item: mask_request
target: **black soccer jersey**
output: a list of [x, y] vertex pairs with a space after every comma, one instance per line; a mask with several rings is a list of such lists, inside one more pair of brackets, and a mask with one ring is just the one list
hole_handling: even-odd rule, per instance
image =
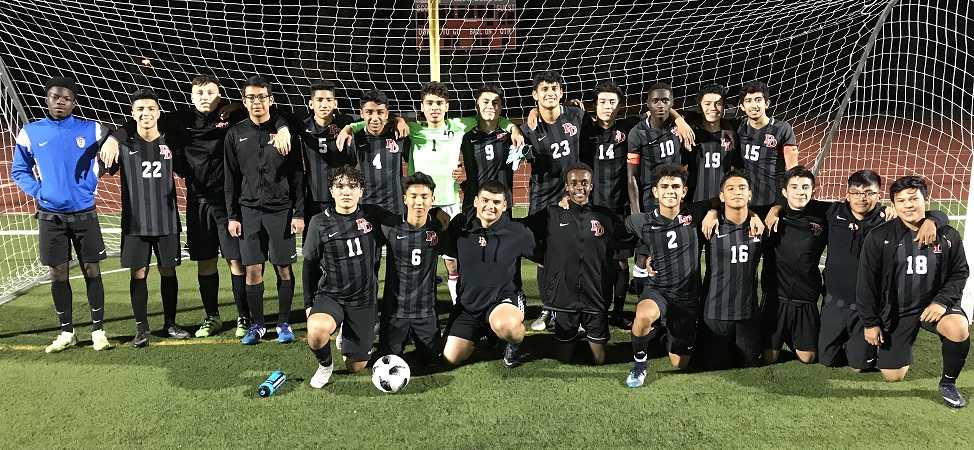
[[707, 292], [704, 310], [705, 319], [724, 320], [747, 320], [755, 316], [758, 308], [757, 283], [757, 271], [762, 251], [763, 242], [762, 237], [749, 237], [749, 220], [745, 220], [742, 224], [738, 225], [728, 221], [721, 213], [717, 230], [706, 244], [707, 259], [706, 284]]
[[811, 200], [803, 210], [794, 210], [786, 205], [782, 207], [776, 232], [770, 233], [765, 240], [766, 253], [762, 273], [762, 282], [766, 298], [775, 298], [816, 303], [823, 290], [822, 277], [818, 266], [828, 239], [828, 225], [825, 217], [832, 204], [815, 200]]
[[532, 148], [527, 157], [531, 166], [529, 215], [537, 212], [550, 205], [557, 204], [563, 196], [564, 188], [564, 170], [579, 161], [581, 130], [585, 113], [579, 108], [561, 105], [562, 113], [554, 123], [550, 124], [539, 118], [537, 129], [533, 130], [526, 126], [521, 127], [527, 141]]
[[843, 304], [850, 307], [855, 304], [857, 274], [859, 261], [859, 256], [865, 236], [873, 229], [886, 221], [885, 208], [879, 204], [859, 221], [852, 212], [847, 202], [839, 202], [833, 204], [826, 216], [829, 228], [828, 234], [827, 257], [824, 273], [825, 290], [828, 297], [841, 300]]
[[121, 170], [122, 217], [121, 222], [123, 234], [141, 236], [161, 236], [179, 233], [178, 212], [176, 208], [176, 198], [175, 185], [173, 177], [176, 148], [169, 146], [164, 134], [149, 143], [136, 133], [130, 133], [123, 128], [114, 133], [113, 137], [119, 142], [118, 162], [108, 171], [113, 174]]
[[652, 259], [650, 265], [656, 271], [656, 275], [647, 279], [647, 285], [672, 294], [675, 301], [694, 301], [698, 299], [700, 283], [699, 270], [700, 266], [699, 255], [699, 223], [707, 209], [702, 207], [700, 213], [680, 214], [672, 220], [660, 214], [659, 207], [649, 212], [626, 217], [626, 227], [632, 233], [645, 245], [649, 255]]
[[402, 183], [402, 163], [410, 146], [408, 138], [396, 139], [394, 127], [390, 122], [379, 136], [373, 135], [364, 130], [355, 133], [353, 140], [353, 149], [360, 170], [365, 180], [364, 192], [361, 200], [362, 204], [377, 205], [397, 214], [402, 214], [404, 210]]
[[513, 188], [513, 171], [511, 165], [506, 163], [512, 143], [510, 135], [507, 131], [499, 129], [486, 133], [476, 128], [464, 134], [461, 150], [464, 168], [468, 179], [463, 185], [463, 209], [471, 207], [479, 186], [486, 181], [499, 181], [509, 188]]
[[581, 160], [593, 168], [593, 178], [594, 186], [591, 195], [591, 200], [594, 205], [602, 206], [614, 211], [624, 211], [628, 210], [627, 169], [626, 157], [627, 149], [627, 140], [632, 128], [640, 121], [638, 117], [616, 119], [609, 128], [604, 128], [590, 120], [586, 119], [582, 134], [582, 141]]
[[386, 264], [386, 272], [383, 302], [384, 313], [397, 318], [422, 318], [435, 315], [436, 288], [435, 283], [438, 251], [442, 231], [439, 223], [429, 217], [427, 224], [419, 229], [405, 222], [397, 226], [382, 226], [382, 231], [385, 237], [390, 256]]
[[786, 147], [797, 147], [797, 141], [792, 127], [786, 122], [772, 118], [766, 126], [760, 129], [752, 128], [746, 120], [739, 126], [737, 134], [738, 146], [744, 166], [750, 176], [752, 187], [751, 206], [765, 206], [773, 204], [778, 197], [784, 182], [783, 178], [785, 170], [784, 151]]
[[[265, 211], [279, 211], [292, 210], [294, 217], [303, 219], [304, 199], [302, 151], [294, 151], [282, 156], [272, 144], [272, 140], [277, 131], [275, 124], [270, 120], [258, 125], [248, 118], [231, 127], [225, 138], [225, 195], [229, 220], [241, 220], [240, 206], [244, 206]], [[292, 148], [298, 149], [300, 144], [297, 134], [292, 134]]]
[[310, 305], [316, 295], [324, 295], [346, 306], [358, 306], [371, 304], [376, 301], [377, 283], [375, 268], [379, 255], [377, 251], [383, 241], [380, 225], [384, 223], [390, 226], [394, 224], [393, 216], [368, 205], [363, 205], [349, 215], [339, 214], [332, 206], [314, 216], [308, 226], [308, 233], [304, 240], [303, 252], [306, 273], [320, 273], [320, 280], [308, 275], [304, 277], [305, 304]]
[[304, 122], [304, 131], [301, 136], [305, 165], [305, 185], [307, 189], [307, 193], [313, 201], [320, 203], [334, 203], [329, 188], [329, 169], [343, 165], [352, 165], [356, 164], [352, 153], [347, 151], [339, 152], [336, 146], [336, 137], [343, 127], [353, 122], [353, 118], [348, 115], [335, 113], [331, 123], [323, 127], [319, 126], [313, 117], [307, 118]]
[[724, 129], [713, 132], [695, 128], [696, 140], [690, 160], [688, 161], [693, 202], [706, 201], [718, 196], [720, 189], [720, 181], [730, 167], [740, 167], [739, 154], [735, 150], [733, 141], [724, 136]]
[[647, 209], [647, 205], [655, 205], [656, 201], [653, 197], [651, 189], [654, 183], [654, 172], [657, 166], [668, 163], [683, 165], [683, 156], [682, 141], [676, 133], [676, 127], [669, 120], [663, 128], [656, 128], [651, 126], [647, 120], [641, 120], [637, 125], [633, 127], [628, 138], [627, 158], [630, 165], [638, 166], [639, 175], [637, 179], [641, 195], [642, 207]]

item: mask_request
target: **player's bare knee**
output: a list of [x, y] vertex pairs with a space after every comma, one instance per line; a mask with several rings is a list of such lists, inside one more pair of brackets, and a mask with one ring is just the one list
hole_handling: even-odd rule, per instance
[[87, 278], [95, 278], [101, 276], [100, 268], [100, 264], [97, 262], [90, 263], [84, 263], [83, 266], [84, 276]]
[[816, 352], [804, 351], [796, 351], [797, 359], [801, 362], [805, 364], [811, 364], [815, 362], [817, 356]]
[[210, 259], [205, 260], [201, 260], [197, 262], [197, 272], [199, 276], [208, 276], [212, 275], [217, 272], [217, 264], [218, 258], [215, 257]]
[[246, 266], [246, 283], [249, 285], [253, 285], [261, 283], [263, 280], [263, 267], [259, 264], [254, 265], [250, 265]]
[[967, 320], [959, 315], [951, 315], [943, 317], [937, 327], [937, 331], [945, 338], [954, 342], [962, 342], [969, 339], [970, 335]]
[[904, 380], [907, 374], [908, 370], [908, 366], [903, 368], [897, 369], [883, 369], [881, 370], [883, 378], [887, 382], [900, 382]]
[[245, 275], [245, 268], [239, 260], [228, 260], [228, 264], [232, 275]]
[[360, 372], [367, 367], [368, 361], [352, 360], [346, 360], [346, 370], [350, 373], [354, 374]]

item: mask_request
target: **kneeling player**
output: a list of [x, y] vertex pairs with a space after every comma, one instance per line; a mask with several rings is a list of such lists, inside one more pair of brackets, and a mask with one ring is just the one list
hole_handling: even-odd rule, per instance
[[112, 175], [121, 170], [122, 186], [122, 224], [121, 267], [130, 268], [131, 275], [130, 288], [131, 302], [137, 327], [136, 334], [131, 344], [136, 347], [145, 347], [149, 341], [149, 328], [147, 316], [147, 272], [151, 255], [155, 253], [161, 278], [160, 282], [165, 322], [164, 328], [170, 337], [178, 339], [190, 338], [190, 334], [175, 324], [178, 286], [175, 270], [181, 259], [178, 216], [175, 191], [173, 153], [159, 129], [160, 106], [156, 94], [148, 90], [140, 90], [133, 95], [132, 114], [136, 122], [136, 132], [132, 133], [124, 127], [112, 135], [121, 149], [117, 162], [108, 170]]
[[525, 334], [523, 306], [514, 283], [514, 277], [519, 259], [533, 254], [535, 246], [533, 236], [524, 226], [513, 222], [505, 212], [507, 208], [507, 187], [495, 180], [481, 184], [474, 202], [474, 210], [462, 213], [451, 221], [445, 240], [446, 254], [457, 258], [460, 272], [467, 275], [460, 278], [457, 291], [458, 299], [449, 328], [449, 335], [443, 353], [445, 360], [453, 365], [458, 365], [472, 355], [476, 341], [490, 331], [508, 343], [504, 355], [504, 366], [513, 367], [520, 363], [518, 348]]
[[[382, 303], [384, 309], [381, 316], [379, 350], [381, 355], [394, 354], [401, 355], [407, 342], [412, 339], [428, 361], [437, 358], [441, 351], [440, 329], [435, 309], [436, 295], [435, 279], [437, 256], [443, 225], [429, 216], [431, 207], [434, 201], [435, 182], [428, 176], [420, 171], [404, 179], [403, 186], [407, 220], [397, 226], [382, 225], [382, 229], [390, 254], [386, 267], [385, 290]], [[449, 218], [444, 214], [444, 222]]]
[[912, 347], [920, 328], [938, 334], [942, 343], [943, 371], [940, 383], [940, 391], [947, 406], [958, 408], [965, 406], [966, 401], [956, 388], [956, 380], [964, 366], [970, 345], [967, 317], [960, 306], [961, 297], [969, 272], [963, 245], [959, 233], [948, 225], [939, 230], [937, 243], [931, 246], [917, 246], [914, 241], [925, 214], [928, 189], [923, 179], [914, 175], [897, 179], [890, 187], [890, 194], [899, 219], [880, 225], [866, 237], [860, 258], [857, 292], [857, 305], [864, 329], [865, 341], [877, 347], [878, 366], [887, 381], [901, 381], [906, 375], [912, 360]]

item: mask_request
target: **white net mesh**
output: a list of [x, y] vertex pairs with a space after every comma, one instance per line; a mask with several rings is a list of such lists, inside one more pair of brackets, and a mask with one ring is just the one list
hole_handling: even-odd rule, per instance
[[[582, 1], [441, 0], [441, 78], [456, 91], [451, 110], [472, 112], [471, 92], [487, 81], [505, 88], [507, 115], [520, 118], [531, 105], [531, 75], [538, 70], [560, 69], [566, 78], [567, 98], [585, 98], [597, 82], [610, 79], [624, 87], [629, 114], [638, 114], [647, 87], [657, 79], [674, 85], [678, 106], [690, 106], [700, 85], [716, 81], [734, 89], [749, 80], [763, 80], [772, 86], [772, 116], [792, 123], [798, 136], [803, 163], [811, 165], [822, 150], [828, 153], [821, 170], [824, 197], [841, 196], [847, 174], [861, 168], [876, 168], [886, 179], [908, 173], [924, 174], [932, 183], [934, 195], [951, 215], [964, 215], [970, 177], [973, 97], [970, 22], [969, 2], [938, 0], [725, 1], [714, 7], [701, 2]], [[160, 91], [166, 110], [188, 103], [188, 80], [195, 72], [217, 75], [225, 84], [225, 96], [239, 98], [235, 84], [252, 73], [270, 75], [278, 83], [276, 100], [303, 113], [306, 87], [314, 78], [337, 81], [340, 108], [351, 110], [361, 90], [378, 88], [390, 96], [392, 110], [412, 115], [418, 108], [418, 90], [429, 77], [426, 1], [364, 4], [345, 0], [325, 6], [301, 6], [298, 0], [217, 2], [171, 1], [149, 7], [125, 1], [9, 0], [0, 5], [0, 56], [12, 80], [11, 86], [32, 120], [44, 116], [42, 84], [50, 75], [73, 75], [82, 87], [78, 115], [117, 125], [126, 119], [127, 93], [145, 85]], [[8, 292], [37, 273], [33, 236], [2, 244], [0, 292]], [[28, 233], [37, 226], [26, 214], [35, 206], [9, 182], [9, 169], [0, 173], [4, 210], [8, 216], [1, 231]], [[117, 227], [117, 179], [103, 181], [98, 203], [106, 227]], [[9, 164], [9, 143], [20, 124], [6, 97], [0, 99], [0, 138]], [[888, 5], [894, 5], [878, 30], [875, 48], [865, 53]], [[525, 201], [526, 177], [518, 176], [517, 201]], [[836, 114], [854, 81], [845, 115]], [[834, 139], [828, 139], [828, 129], [839, 118]], [[35, 269], [18, 269], [26, 262]]]

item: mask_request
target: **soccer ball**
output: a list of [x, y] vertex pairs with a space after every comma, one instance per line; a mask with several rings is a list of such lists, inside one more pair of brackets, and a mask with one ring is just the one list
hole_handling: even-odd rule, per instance
[[394, 355], [387, 355], [380, 358], [373, 364], [372, 373], [372, 382], [377, 389], [385, 393], [395, 393], [402, 389], [408, 384], [410, 377], [410, 369], [408, 365], [401, 357]]

